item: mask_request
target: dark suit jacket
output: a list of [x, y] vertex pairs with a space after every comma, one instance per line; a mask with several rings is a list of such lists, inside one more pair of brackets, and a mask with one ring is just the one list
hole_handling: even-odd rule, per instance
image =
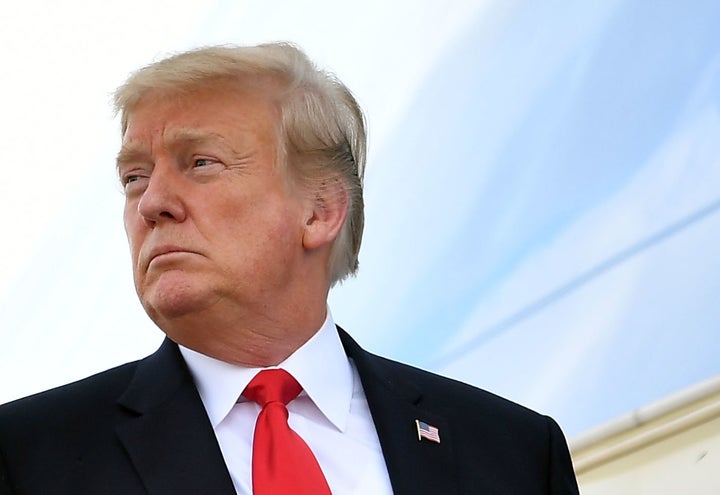
[[[0, 495], [73, 495], [196, 494], [229, 495], [235, 492], [211, 426], [191, 376], [177, 346], [167, 339], [157, 352], [148, 357], [65, 386], [0, 406]], [[345, 350], [357, 366], [379, 437], [395, 495], [443, 494], [523, 494], [576, 494], [577, 488], [564, 436], [554, 421], [487, 392], [367, 353], [340, 329]], [[441, 442], [418, 441], [416, 418], [438, 428]]]

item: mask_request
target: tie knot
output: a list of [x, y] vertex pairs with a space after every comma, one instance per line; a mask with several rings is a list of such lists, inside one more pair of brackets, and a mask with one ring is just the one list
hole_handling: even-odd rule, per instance
[[261, 371], [252, 379], [243, 392], [243, 396], [252, 401], [257, 403], [262, 407], [271, 402], [280, 402], [286, 405], [292, 400], [301, 392], [302, 388], [298, 382], [287, 371], [280, 369], [270, 369]]

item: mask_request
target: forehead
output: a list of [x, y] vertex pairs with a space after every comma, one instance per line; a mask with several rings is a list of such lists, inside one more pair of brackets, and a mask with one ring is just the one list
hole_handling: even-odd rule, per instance
[[126, 125], [123, 137], [123, 147], [140, 145], [160, 138], [169, 144], [173, 142], [191, 142], [209, 139], [231, 141], [249, 135], [265, 139], [276, 138], [280, 121], [280, 112], [275, 93], [267, 88], [250, 85], [238, 87], [220, 84], [214, 84], [179, 92], [167, 92], [151, 91], [138, 101], [126, 114]]

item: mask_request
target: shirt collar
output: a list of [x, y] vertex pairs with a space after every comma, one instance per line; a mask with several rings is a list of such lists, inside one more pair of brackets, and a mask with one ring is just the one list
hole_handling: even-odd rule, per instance
[[[354, 385], [352, 368], [345, 353], [329, 309], [325, 321], [320, 329], [302, 346], [276, 367], [286, 370], [297, 380], [315, 405], [332, 424], [342, 432], [347, 425]], [[197, 352], [183, 346], [178, 347], [190, 370], [211, 423], [214, 429], [227, 416], [247, 385], [262, 368], [249, 368], [224, 362]]]

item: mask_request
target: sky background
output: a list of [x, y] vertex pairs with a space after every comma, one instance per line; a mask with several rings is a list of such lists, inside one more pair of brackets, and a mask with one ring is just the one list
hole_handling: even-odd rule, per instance
[[333, 290], [330, 303], [335, 319], [369, 350], [466, 381], [556, 417], [570, 437], [720, 372], [720, 130], [720, 3], [713, 1], [515, 1], [319, 1], [51, 2], [47, 0], [4, 6], [0, 18], [0, 151], [5, 159], [0, 199], [4, 225], [0, 264], [0, 403], [58, 385], [149, 354], [164, 336], [145, 315], [134, 293], [122, 217], [123, 197], [113, 169], [120, 128], [110, 109], [111, 94], [132, 70], [177, 51], [204, 44], [290, 40], [300, 44], [319, 65], [336, 73], [355, 93], [369, 120], [370, 151], [366, 176], [366, 228], [358, 277]]

